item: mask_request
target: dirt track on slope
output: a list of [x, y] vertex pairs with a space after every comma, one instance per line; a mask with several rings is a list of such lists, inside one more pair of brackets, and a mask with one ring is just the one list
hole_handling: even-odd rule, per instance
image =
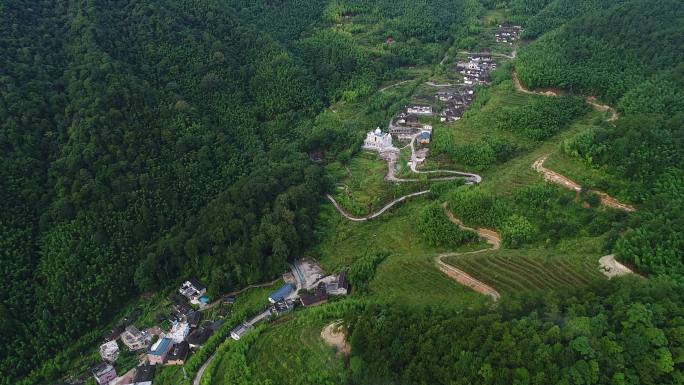
[[478, 280], [465, 272], [443, 261], [445, 257], [480, 253], [486, 251], [495, 250], [499, 249], [501, 244], [501, 239], [499, 235], [496, 231], [490, 229], [482, 228], [475, 229], [464, 225], [462, 221], [455, 217], [452, 212], [448, 209], [448, 205], [445, 201], [443, 208], [450, 221], [458, 226], [462, 229], [476, 232], [481, 237], [485, 239], [491, 246], [491, 248], [471, 252], [459, 253], [453, 252], [440, 254], [436, 258], [437, 265], [442, 272], [459, 283], [470, 288], [475, 291], [491, 297], [495, 300], [499, 299], [500, 295], [495, 289], [483, 282]]
[[[524, 85], [523, 85], [518, 76], [515, 70], [512, 73], [512, 79], [516, 90], [523, 93], [536, 95], [540, 95], [554, 97], [558, 96], [561, 94], [560, 90], [554, 89], [548, 89], [535, 91], [530, 89]], [[587, 104], [591, 105], [594, 109], [600, 112], [610, 112], [610, 117], [606, 120], [609, 122], [613, 122], [619, 119], [619, 113], [612, 107], [608, 105], [598, 103], [596, 97], [592, 96], [589, 96], [585, 99]]]
[[[581, 189], [581, 185], [574, 181], [556, 172], [544, 167], [544, 163], [550, 154], [546, 154], [537, 159], [532, 165], [532, 168], [543, 175], [544, 179], [550, 182], [561, 185], [566, 188], [579, 192]], [[613, 197], [603, 192], [594, 190], [589, 190], [598, 195], [601, 199], [601, 203], [605, 206], [629, 212], [636, 211], [636, 208], [628, 204], [622, 203]]]

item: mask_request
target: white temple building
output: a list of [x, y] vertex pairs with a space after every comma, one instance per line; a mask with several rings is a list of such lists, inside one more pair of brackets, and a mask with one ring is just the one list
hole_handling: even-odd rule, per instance
[[367, 133], [367, 137], [364, 141], [363, 149], [372, 150], [376, 151], [381, 152], [394, 149], [392, 142], [392, 137], [390, 133], [383, 133], [380, 128], [376, 128], [376, 130]]

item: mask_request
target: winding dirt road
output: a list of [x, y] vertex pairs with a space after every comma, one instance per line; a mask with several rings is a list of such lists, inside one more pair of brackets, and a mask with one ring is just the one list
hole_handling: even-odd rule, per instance
[[[543, 166], [549, 155], [550, 154], [545, 154], [536, 160], [531, 167], [536, 171], [544, 176], [544, 179], [552, 183], [558, 184], [564, 187], [577, 192], [581, 191], [581, 185], [566, 177]], [[597, 194], [601, 199], [601, 204], [608, 207], [629, 212], [637, 211], [635, 207], [618, 201], [618, 200], [603, 192], [595, 190], [589, 190], [593, 193]]]
[[455, 217], [452, 212], [448, 209], [448, 204], [445, 202], [443, 206], [444, 211], [450, 221], [464, 230], [476, 232], [480, 237], [485, 239], [491, 246], [490, 248], [464, 253], [451, 252], [440, 254], [436, 257], [436, 262], [440, 270], [448, 276], [455, 280], [459, 283], [470, 288], [475, 291], [491, 297], [496, 301], [500, 298], [500, 294], [492, 287], [483, 282], [478, 280], [465, 272], [443, 261], [444, 258], [455, 256], [481, 253], [482, 252], [499, 249], [501, 244], [501, 239], [498, 233], [494, 230], [483, 228], [472, 228], [464, 225], [462, 221]]
[[[529, 88], [522, 84], [515, 70], [512, 73], [512, 79], [516, 90], [520, 92], [528, 94], [555, 97], [560, 96], [560, 91], [549, 89], [541, 91], [530, 90]], [[586, 98], [586, 103], [592, 106], [596, 111], [603, 112], [609, 112], [611, 116], [606, 119], [609, 122], [613, 122], [619, 119], [619, 113], [612, 107], [608, 105], [598, 103], [596, 97], [590, 96]]]

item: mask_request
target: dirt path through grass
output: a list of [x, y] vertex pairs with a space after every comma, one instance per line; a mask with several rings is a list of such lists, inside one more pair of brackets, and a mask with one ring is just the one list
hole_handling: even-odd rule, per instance
[[[544, 163], [550, 154], [545, 154], [536, 160], [531, 167], [536, 171], [540, 173], [544, 176], [544, 179], [552, 183], [558, 184], [564, 187], [575, 191], [580, 192], [582, 188], [579, 184], [568, 178], [556, 172], [544, 167]], [[618, 201], [618, 200], [603, 192], [594, 190], [589, 190], [598, 195], [601, 199], [601, 203], [605, 206], [629, 212], [637, 211], [635, 207], [629, 205]]]
[[459, 283], [470, 288], [475, 291], [491, 297], [495, 300], [499, 299], [500, 295], [495, 289], [481, 281], [460, 270], [442, 260], [447, 257], [480, 253], [485, 251], [496, 250], [500, 248], [501, 243], [501, 239], [499, 235], [496, 231], [490, 229], [482, 228], [475, 229], [464, 225], [462, 221], [455, 217], [452, 212], [448, 209], [448, 204], [445, 202], [443, 206], [444, 211], [450, 221], [464, 230], [473, 231], [486, 240], [492, 248], [462, 253], [452, 252], [440, 254], [435, 258], [438, 266], [441, 271]]

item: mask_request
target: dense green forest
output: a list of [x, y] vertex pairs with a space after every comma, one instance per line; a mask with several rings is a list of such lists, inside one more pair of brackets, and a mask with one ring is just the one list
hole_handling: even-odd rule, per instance
[[350, 363], [354, 383], [363, 384], [393, 383], [397, 384], [676, 384], [682, 381], [681, 365], [684, 358], [684, 345], [681, 285], [667, 280], [646, 284], [633, 279], [594, 287], [588, 290], [509, 297], [492, 309], [450, 311], [433, 307], [417, 310], [396, 305], [389, 307], [371, 305], [352, 319], [350, 325], [353, 354]]
[[649, 273], [682, 273], [682, 252], [684, 248], [681, 182], [684, 168], [682, 123], [684, 108], [682, 101], [684, 47], [680, 38], [684, 32], [682, 3], [677, 1], [660, 0], [655, 2], [631, 1], [603, 10], [590, 12], [543, 36], [521, 52], [516, 66], [523, 81], [531, 87], [558, 87], [586, 95], [594, 95], [616, 105], [623, 117], [614, 124], [602, 124], [593, 129], [579, 133], [564, 143], [563, 151], [582, 160], [589, 166], [604, 169], [616, 179], [628, 181], [620, 193], [636, 202], [643, 202], [644, 208], [623, 228], [624, 232], [614, 247], [622, 259]]
[[[0, 146], [2, 150], [0, 236], [4, 293], [0, 311], [0, 382], [9, 384], [33, 370], [35, 382], [58, 378], [63, 369], [58, 362], [40, 365], [91, 328], [111, 322], [111, 317], [137, 293], [170, 288], [190, 274], [204, 279], [213, 294], [274, 277], [312, 241], [312, 226], [319, 200], [329, 183], [321, 167], [310, 161], [307, 151], [334, 143], [338, 151], [355, 146], [358, 133], [367, 127], [336, 127], [326, 131], [316, 126], [315, 117], [330, 101], [353, 100], [369, 95], [381, 79], [391, 77], [396, 66], [414, 63], [416, 59], [397, 60], [400, 54], [363, 46], [344, 33], [318, 27], [331, 24], [330, 15], [346, 4], [323, 1], [159, 1], [144, 3], [132, 1], [77, 1], [69, 2], [8, 0], [0, 6]], [[362, 2], [351, 4], [369, 24], [380, 19], [394, 25], [396, 38], [415, 39], [409, 46], [445, 39], [454, 20], [466, 16], [464, 2], [444, 1], [417, 8], [405, 1], [377, 4]], [[472, 13], [479, 11], [479, 3], [471, 2]], [[440, 6], [449, 10], [432, 14]]]

